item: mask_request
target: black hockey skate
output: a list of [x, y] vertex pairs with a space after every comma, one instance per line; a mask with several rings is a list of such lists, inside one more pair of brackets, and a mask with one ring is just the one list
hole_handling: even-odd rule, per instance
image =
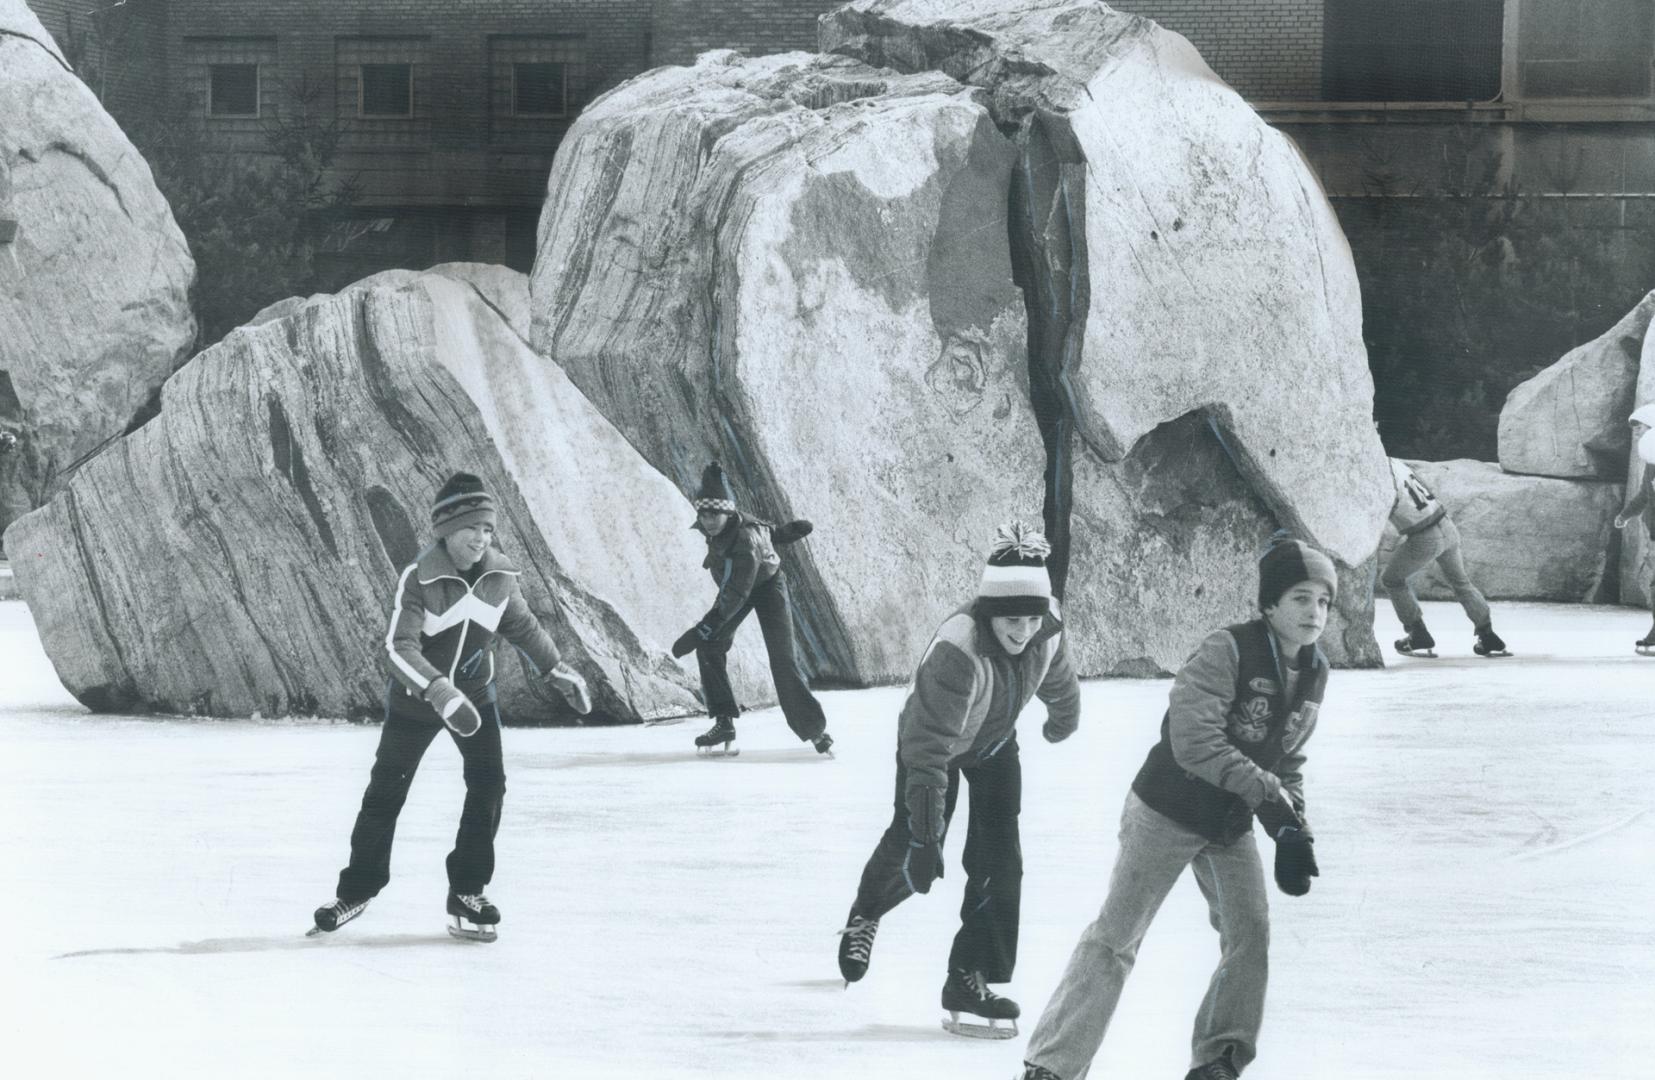
[[[949, 1014], [949, 1018], [942, 1021], [943, 1028], [951, 1033], [974, 1038], [1008, 1039], [1018, 1036], [1016, 1020], [1020, 1015], [1020, 1008], [1016, 1002], [996, 994], [988, 987], [980, 972], [951, 969], [941, 995], [941, 1005]], [[961, 1012], [988, 1020], [987, 1025], [962, 1021], [959, 1016]], [[1011, 1020], [1010, 1028], [998, 1026], [1000, 1020]]]
[[1652, 629], [1649, 635], [1635, 643], [1635, 652], [1641, 656], [1655, 656], [1655, 629]]
[[1436, 658], [1434, 639], [1422, 623], [1411, 627], [1405, 627], [1408, 631], [1408, 635], [1393, 644], [1397, 652], [1403, 655], [1427, 658]]
[[331, 903], [317, 909], [314, 913], [314, 926], [306, 932], [306, 936], [316, 936], [323, 933], [330, 933], [362, 914], [370, 902], [367, 898], [356, 902], [337, 899]]
[[501, 918], [499, 910], [482, 893], [472, 894], [462, 894], [450, 893], [447, 902], [447, 912], [451, 917], [452, 921], [448, 928], [450, 935], [460, 939], [484, 942], [494, 942], [497, 938], [497, 926]]
[[711, 757], [735, 756], [739, 755], [739, 748], [735, 747], [736, 732], [732, 718], [722, 717], [715, 717], [713, 725], [708, 731], [696, 737], [694, 741], [698, 754]]
[[871, 958], [871, 952], [879, 926], [879, 920], [865, 918], [855, 913], [854, 908], [848, 916], [846, 927], [838, 932], [841, 936], [838, 952], [839, 968], [847, 989], [850, 983], [858, 981], [866, 974]]
[[1491, 626], [1486, 626], [1476, 629], [1476, 638], [1473, 649], [1475, 654], [1481, 657], [1488, 658], [1508, 657], [1512, 655], [1507, 649], [1502, 639], [1493, 631]]
[[834, 756], [831, 749], [833, 745], [834, 741], [831, 735], [825, 731], [810, 742], [818, 753], [830, 757]]
[[1024, 1062], [1024, 1071], [1020, 1080], [1063, 1080], [1056, 1073], [1042, 1066], [1028, 1062]]
[[1226, 1049], [1222, 1056], [1190, 1070], [1186, 1075], [1185, 1080], [1238, 1080], [1239, 1072], [1233, 1065], [1230, 1051]]

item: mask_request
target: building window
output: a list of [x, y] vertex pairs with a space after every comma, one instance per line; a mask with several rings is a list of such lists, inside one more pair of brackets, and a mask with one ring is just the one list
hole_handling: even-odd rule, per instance
[[214, 64], [209, 66], [207, 114], [218, 117], [257, 117], [259, 113], [259, 64]]
[[1488, 101], [1500, 95], [1504, 0], [1323, 0], [1324, 22], [1322, 87], [1323, 100], [1375, 102], [1444, 101]]
[[1518, 82], [1523, 98], [1596, 98], [1647, 99], [1651, 93], [1651, 73], [1655, 58], [1655, 7], [1646, 0], [1522, 0], [1518, 9]]
[[517, 116], [536, 117], [560, 117], [566, 115], [567, 68], [562, 62], [517, 62], [512, 64], [512, 114]]
[[365, 117], [408, 117], [413, 115], [412, 64], [360, 64], [359, 77], [359, 115]]

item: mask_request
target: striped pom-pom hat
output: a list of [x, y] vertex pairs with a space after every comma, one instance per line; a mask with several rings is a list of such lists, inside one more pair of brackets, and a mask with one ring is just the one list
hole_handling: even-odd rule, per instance
[[984, 617], [1043, 615], [1050, 611], [1051, 585], [1045, 561], [1051, 550], [1049, 543], [1039, 530], [1015, 519], [1000, 526], [997, 530], [979, 586], [976, 604], [976, 611]]
[[1338, 578], [1336, 567], [1329, 557], [1283, 530], [1279, 530], [1271, 537], [1259, 563], [1258, 605], [1261, 611], [1274, 606], [1289, 589], [1303, 581], [1319, 581], [1327, 587], [1331, 598], [1337, 598]]
[[733, 514], [736, 510], [733, 494], [721, 466], [717, 461], [712, 461], [703, 470], [700, 487], [692, 503], [697, 510], [713, 510]]
[[461, 528], [478, 524], [496, 525], [496, 512], [492, 496], [486, 492], [480, 479], [476, 475], [458, 471], [447, 480], [437, 494], [431, 513], [431, 523], [437, 539], [443, 539]]

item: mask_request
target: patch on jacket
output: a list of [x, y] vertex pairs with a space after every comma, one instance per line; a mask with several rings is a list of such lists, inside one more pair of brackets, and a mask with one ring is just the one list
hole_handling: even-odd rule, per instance
[[1302, 742], [1314, 724], [1319, 711], [1319, 704], [1312, 701], [1305, 701], [1300, 709], [1290, 714], [1287, 720], [1282, 739], [1282, 746], [1285, 751], [1292, 751]]
[[1261, 694], [1274, 695], [1278, 693], [1278, 686], [1273, 680], [1261, 676], [1250, 679], [1249, 686], [1253, 691]]
[[1263, 697], [1252, 697], [1233, 710], [1230, 726], [1230, 732], [1235, 738], [1248, 743], [1259, 743], [1267, 736], [1271, 709], [1270, 699]]

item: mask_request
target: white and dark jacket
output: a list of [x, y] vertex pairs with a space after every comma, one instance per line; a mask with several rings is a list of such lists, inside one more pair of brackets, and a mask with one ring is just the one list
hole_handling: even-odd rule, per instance
[[495, 679], [494, 649], [500, 636], [520, 649], [537, 672], [547, 672], [560, 662], [560, 653], [522, 597], [517, 571], [503, 553], [489, 547], [479, 561], [474, 582], [468, 584], [453, 563], [444, 545], [439, 543], [424, 552], [400, 573], [385, 644], [394, 678], [414, 694], [421, 697], [434, 679], [444, 676], [469, 695], [488, 686]]

